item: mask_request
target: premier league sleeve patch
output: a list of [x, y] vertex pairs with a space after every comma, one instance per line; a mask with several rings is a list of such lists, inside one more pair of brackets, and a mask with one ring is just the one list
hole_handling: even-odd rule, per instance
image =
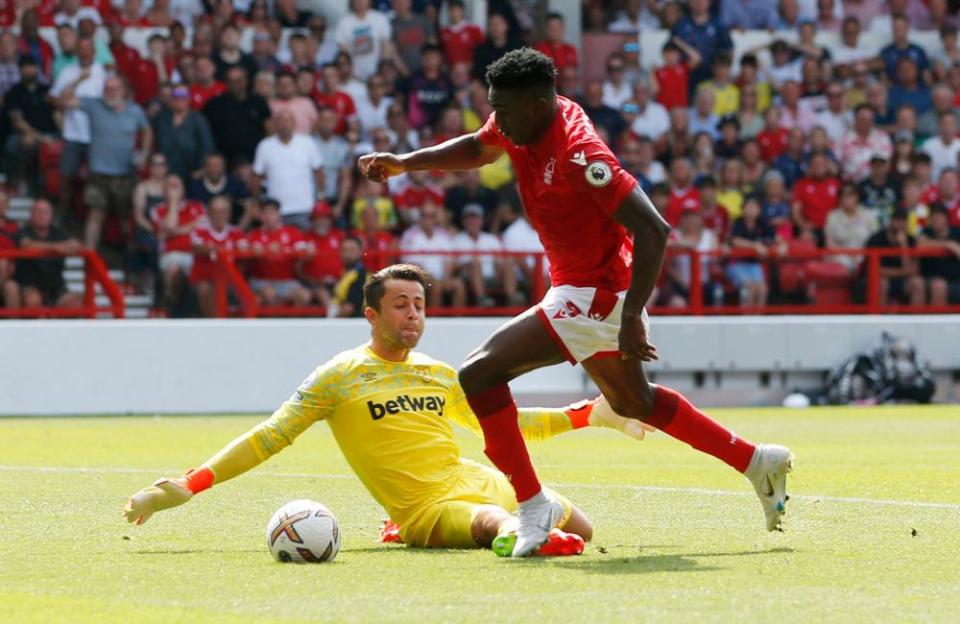
[[611, 169], [605, 162], [599, 161], [595, 161], [588, 164], [585, 169], [585, 176], [586, 180], [591, 186], [599, 188], [603, 187], [609, 184], [613, 177]]

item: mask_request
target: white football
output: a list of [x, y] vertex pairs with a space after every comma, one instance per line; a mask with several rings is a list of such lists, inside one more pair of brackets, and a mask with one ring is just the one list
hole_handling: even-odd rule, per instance
[[340, 548], [340, 532], [338, 522], [328, 508], [322, 504], [311, 500], [295, 500], [285, 504], [274, 513], [266, 528], [267, 545], [275, 559], [282, 562], [307, 563], [329, 562], [334, 560]]

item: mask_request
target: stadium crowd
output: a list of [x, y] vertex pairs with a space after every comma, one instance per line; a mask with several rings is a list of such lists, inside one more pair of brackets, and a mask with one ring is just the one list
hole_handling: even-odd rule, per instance
[[[301, 12], [294, 1], [106, 0], [22, 0], [0, 3], [0, 87], [6, 192], [0, 195], [0, 247], [51, 247], [66, 253], [82, 244], [127, 270], [130, 289], [155, 295], [157, 308], [170, 315], [212, 314], [216, 253], [232, 251], [262, 304], [325, 305], [331, 315], [360, 315], [364, 274], [399, 258], [423, 265], [436, 278], [432, 306], [528, 304], [536, 265], [521, 258], [455, 253], [543, 251], [522, 213], [508, 158], [464, 174], [411, 173], [382, 184], [358, 178], [355, 158], [370, 151], [406, 152], [478, 129], [490, 113], [483, 68], [513, 48], [530, 44], [555, 60], [559, 93], [581, 103], [600, 133], [674, 228], [666, 267], [652, 304], [683, 307], [697, 287], [707, 302], [755, 305], [791, 299], [779, 276], [791, 251], [815, 247], [874, 248], [939, 247], [949, 254], [938, 258], [887, 257], [882, 260], [882, 302], [960, 304], [960, 57], [955, 0], [628, 0], [583, 2], [584, 32], [622, 35], [620, 49], [607, 57], [603, 78], [584, 80], [578, 50], [567, 42], [563, 16], [541, 13], [536, 2], [492, 0], [485, 25], [471, 23], [461, 0], [349, 0], [349, 11], [334, 24], [321, 13]], [[0, 260], [4, 306], [80, 305], [64, 288], [61, 259]], [[853, 298], [864, 297], [864, 263], [855, 255], [836, 255], [829, 264], [848, 277]], [[734, 55], [732, 30], [772, 30], [772, 43]], [[669, 30], [660, 58], [641, 58], [637, 33]], [[6, 219], [10, 196], [35, 197], [29, 221], [19, 226]], [[124, 41], [126, 28], [156, 28], [142, 54]], [[929, 50], [910, 42], [910, 31], [937, 31], [938, 45]], [[817, 31], [838, 32], [841, 43], [828, 49], [815, 43]], [[706, 253], [696, 286], [686, 250]], [[874, 50], [860, 40], [865, 32], [883, 32], [888, 44]], [[55, 46], [41, 36], [40, 27], [55, 27]]]

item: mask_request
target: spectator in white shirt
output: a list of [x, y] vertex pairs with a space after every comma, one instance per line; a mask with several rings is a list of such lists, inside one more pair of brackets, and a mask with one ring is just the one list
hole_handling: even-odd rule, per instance
[[444, 306], [444, 297], [449, 293], [450, 305], [454, 307], [466, 306], [466, 287], [464, 281], [454, 272], [455, 258], [451, 255], [428, 255], [406, 252], [422, 252], [426, 251], [447, 252], [453, 251], [452, 238], [440, 224], [440, 208], [431, 202], [427, 202], [420, 209], [420, 218], [417, 224], [405, 231], [400, 242], [400, 248], [403, 253], [402, 261], [418, 265], [427, 271], [435, 279], [429, 294], [429, 306], [434, 307]]
[[336, 40], [341, 49], [349, 53], [353, 61], [353, 70], [356, 78], [364, 81], [374, 74], [382, 57], [392, 57], [391, 42], [392, 29], [388, 18], [383, 14], [370, 8], [370, 0], [350, 0], [351, 11], [340, 19], [336, 31]]
[[[502, 234], [502, 241], [504, 250], [513, 253], [520, 253], [524, 252], [539, 255], [541, 259], [542, 274], [540, 284], [545, 285], [549, 283], [549, 263], [544, 254], [544, 249], [539, 236], [526, 219], [518, 201], [504, 201], [501, 205], [501, 211], [505, 213], [504, 220], [508, 224]], [[532, 255], [525, 258], [519, 258], [514, 261], [515, 270], [520, 284], [530, 291], [533, 297], [543, 293], [534, 293], [535, 273], [537, 263], [536, 258]]]
[[960, 155], [960, 141], [957, 137], [957, 119], [951, 111], [941, 113], [939, 120], [939, 135], [927, 139], [921, 147], [921, 151], [929, 155], [933, 166], [932, 178], [938, 180], [943, 169], [958, 168], [958, 155]]
[[842, 140], [839, 154], [843, 176], [847, 181], [859, 182], [869, 175], [869, 161], [876, 153], [888, 159], [892, 156], [893, 147], [889, 135], [875, 127], [875, 118], [876, 112], [872, 105], [864, 103], [857, 106], [854, 113], [854, 120], [852, 129], [845, 134]]
[[646, 136], [657, 144], [657, 148], [661, 149], [665, 142], [665, 137], [670, 128], [670, 122], [669, 115], [665, 107], [659, 103], [651, 100], [649, 86], [641, 79], [634, 87], [634, 95], [633, 102], [638, 108], [636, 115], [630, 127], [631, 131], [637, 136]]
[[255, 199], [259, 200], [261, 186], [265, 183], [270, 196], [280, 202], [283, 223], [309, 229], [310, 213], [317, 197], [323, 197], [324, 179], [321, 156], [315, 141], [306, 134], [294, 134], [295, 120], [290, 112], [284, 111], [272, 120], [277, 133], [264, 139], [257, 146], [253, 167], [256, 178], [254, 192]]
[[375, 128], [387, 128], [387, 116], [390, 105], [394, 102], [394, 98], [386, 95], [387, 86], [382, 75], [376, 74], [368, 78], [366, 95], [355, 102], [357, 118], [363, 138], [368, 140], [370, 131]]
[[606, 66], [606, 73], [607, 77], [604, 81], [602, 86], [603, 96], [602, 100], [603, 104], [619, 111], [622, 105], [632, 97], [632, 90], [630, 82], [625, 77], [625, 68], [626, 62], [624, 57], [619, 51], [608, 55]]
[[841, 39], [840, 43], [830, 48], [835, 70], [842, 76], [848, 76], [852, 71], [855, 64], [866, 62], [876, 57], [878, 52], [874, 47], [863, 44], [860, 39], [861, 25], [857, 17], [848, 17], [843, 20], [841, 28]]
[[469, 286], [478, 306], [485, 307], [493, 307], [497, 301], [489, 294], [492, 289], [502, 289], [509, 305], [521, 305], [525, 300], [518, 292], [513, 263], [506, 259], [493, 255], [476, 255], [476, 252], [500, 252], [504, 249], [498, 238], [492, 234], [483, 231], [484, 219], [484, 211], [480, 205], [469, 205], [464, 208], [463, 215], [464, 231], [453, 238], [453, 247], [455, 251], [472, 253], [460, 257], [458, 261], [458, 270]]
[[816, 115], [816, 125], [824, 129], [833, 144], [832, 149], [837, 153], [844, 135], [851, 128], [853, 117], [851, 112], [845, 109], [844, 100], [844, 89], [842, 83], [836, 82], [829, 85], [826, 92], [827, 100], [827, 108]]

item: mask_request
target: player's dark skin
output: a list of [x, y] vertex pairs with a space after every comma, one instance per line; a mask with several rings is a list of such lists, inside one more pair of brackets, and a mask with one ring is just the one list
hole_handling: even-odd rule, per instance
[[[623, 416], [644, 420], [652, 413], [657, 388], [646, 379], [642, 363], [658, 360], [656, 348], [649, 341], [642, 320], [643, 309], [653, 290], [661, 268], [670, 228], [646, 196], [636, 187], [614, 212], [613, 218], [633, 234], [634, 244], [632, 279], [624, 301], [619, 338], [620, 358], [591, 358], [581, 363], [616, 412]], [[501, 326], [479, 347], [471, 353], [460, 368], [459, 380], [466, 393], [473, 394], [506, 383], [527, 372], [566, 361], [564, 356], [532, 308]], [[361, 174], [381, 182], [392, 175], [415, 170], [461, 170], [481, 167], [500, 158], [501, 150], [481, 143], [476, 132], [427, 148], [403, 155], [376, 153], [363, 156], [359, 162]], [[500, 130], [510, 141], [519, 146], [535, 144], [543, 137], [558, 113], [555, 89], [533, 86], [528, 88], [500, 90], [491, 87], [489, 97]]]

